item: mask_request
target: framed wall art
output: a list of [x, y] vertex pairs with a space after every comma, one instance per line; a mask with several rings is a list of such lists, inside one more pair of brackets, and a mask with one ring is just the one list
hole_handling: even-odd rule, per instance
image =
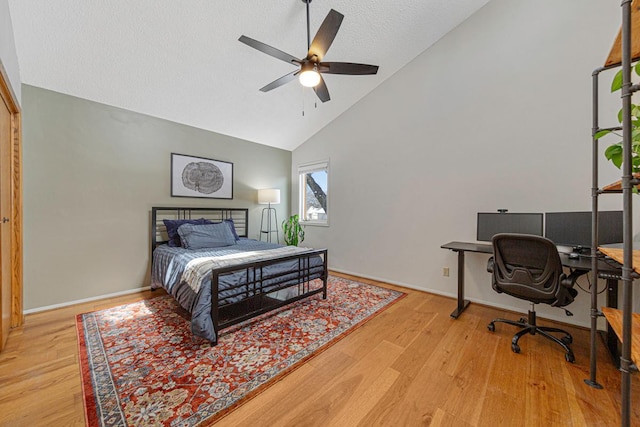
[[226, 199], [233, 199], [233, 163], [211, 159], [174, 153], [171, 153], [171, 197], [192, 197]]

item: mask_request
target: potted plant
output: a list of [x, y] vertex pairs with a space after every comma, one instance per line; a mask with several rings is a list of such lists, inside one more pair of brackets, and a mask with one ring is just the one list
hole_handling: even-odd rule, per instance
[[282, 222], [284, 241], [286, 245], [294, 246], [298, 246], [304, 239], [305, 234], [303, 229], [299, 221], [299, 216], [296, 214], [291, 216], [286, 220]]
[[[637, 177], [640, 173], [640, 106], [632, 103], [631, 106], [631, 149], [632, 173]], [[622, 140], [607, 147], [605, 151], [605, 157], [614, 164], [617, 168], [621, 168], [623, 160], [623, 153]], [[611, 92], [616, 92], [622, 88], [622, 70], [618, 70], [612, 82], [611, 88]], [[612, 132], [620, 137], [621, 135], [610, 130], [601, 130], [594, 135], [596, 140]], [[633, 68], [636, 74], [640, 76], [640, 62], [637, 62]], [[623, 122], [623, 111], [621, 108], [617, 115], [619, 124]], [[634, 187], [634, 192], [638, 192], [637, 187]]]

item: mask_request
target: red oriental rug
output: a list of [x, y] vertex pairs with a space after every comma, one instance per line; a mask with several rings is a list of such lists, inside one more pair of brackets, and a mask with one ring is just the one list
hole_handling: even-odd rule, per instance
[[406, 294], [333, 276], [328, 280], [328, 297], [325, 301], [318, 295], [224, 330], [220, 333], [218, 345], [213, 347], [205, 340], [193, 336], [190, 330], [189, 314], [180, 308], [172, 297], [164, 296], [76, 316], [87, 426], [192, 426], [209, 424], [313, 355], [332, 344]]

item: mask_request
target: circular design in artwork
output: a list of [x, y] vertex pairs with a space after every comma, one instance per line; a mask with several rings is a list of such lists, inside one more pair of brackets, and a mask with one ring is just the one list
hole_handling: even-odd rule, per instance
[[211, 194], [221, 189], [224, 183], [224, 176], [220, 169], [214, 164], [203, 162], [190, 162], [184, 168], [182, 174], [182, 182], [185, 187], [194, 191], [205, 194]]

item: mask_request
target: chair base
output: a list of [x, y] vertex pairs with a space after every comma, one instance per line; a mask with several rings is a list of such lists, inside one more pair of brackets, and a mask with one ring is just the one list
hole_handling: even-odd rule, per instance
[[[521, 318], [519, 321], [499, 318], [492, 321], [487, 326], [490, 331], [495, 331], [495, 322], [505, 323], [522, 328], [513, 336], [511, 347], [513, 352], [519, 353], [520, 349], [518, 342], [521, 337], [528, 334], [534, 335], [538, 334], [560, 345], [565, 351], [565, 359], [571, 363], [575, 363], [575, 357], [569, 345], [573, 340], [572, 336], [567, 331], [557, 328], [536, 325], [536, 312], [531, 309], [528, 313], [528, 319]], [[564, 334], [563, 338], [557, 338], [548, 332], [554, 332]]]

